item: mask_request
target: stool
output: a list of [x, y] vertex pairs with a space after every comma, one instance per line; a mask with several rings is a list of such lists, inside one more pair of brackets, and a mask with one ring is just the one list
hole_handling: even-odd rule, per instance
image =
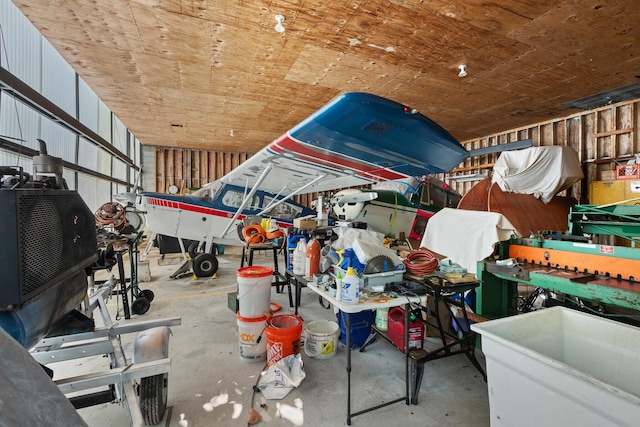
[[289, 298], [290, 307], [294, 307], [291, 285], [288, 279], [279, 272], [278, 252], [281, 248], [277, 247], [272, 244], [251, 244], [249, 245], [244, 245], [241, 260], [241, 268], [244, 267], [246, 257], [248, 252], [247, 266], [252, 266], [253, 262], [254, 252], [262, 250], [266, 251], [271, 250], [273, 255], [273, 272], [274, 280], [272, 285], [276, 287], [276, 293], [283, 293], [285, 283], [287, 285]]

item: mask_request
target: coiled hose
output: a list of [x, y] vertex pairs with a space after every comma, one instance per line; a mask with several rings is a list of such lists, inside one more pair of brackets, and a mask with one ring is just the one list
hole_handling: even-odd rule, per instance
[[126, 217], [125, 208], [120, 204], [116, 202], [107, 202], [102, 205], [94, 214], [96, 221], [101, 229], [111, 226], [116, 231], [121, 231], [126, 224]]
[[245, 227], [243, 233], [245, 240], [247, 246], [251, 244], [260, 244], [266, 242], [266, 234], [264, 230], [261, 226], [256, 224], [253, 224]]
[[425, 249], [411, 250], [403, 262], [408, 273], [419, 276], [423, 276], [431, 273], [437, 270], [439, 264], [437, 259], [433, 253]]

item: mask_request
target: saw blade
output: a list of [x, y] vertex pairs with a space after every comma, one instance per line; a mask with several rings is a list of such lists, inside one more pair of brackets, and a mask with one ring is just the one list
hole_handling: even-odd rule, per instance
[[385, 272], [394, 271], [395, 269], [394, 263], [389, 256], [385, 255], [377, 255], [368, 260], [365, 266], [364, 274], [373, 274]]

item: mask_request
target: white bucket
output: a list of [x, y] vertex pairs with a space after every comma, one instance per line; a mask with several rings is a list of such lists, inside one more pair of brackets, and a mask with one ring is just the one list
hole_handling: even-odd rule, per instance
[[264, 316], [270, 312], [271, 288], [273, 271], [271, 268], [263, 266], [250, 266], [238, 269], [237, 273], [239, 310], [239, 314], [243, 317], [250, 318], [259, 318]]
[[251, 362], [258, 362], [266, 360], [267, 346], [267, 340], [264, 334], [265, 329], [267, 325], [267, 317], [251, 318], [244, 317], [237, 313], [238, 332], [239, 340], [239, 353], [241, 360]]
[[316, 320], [308, 323], [305, 327], [305, 341], [304, 348], [307, 355], [313, 358], [322, 359], [326, 359], [334, 356], [336, 352], [338, 339], [340, 334], [340, 328], [337, 322], [326, 320]]

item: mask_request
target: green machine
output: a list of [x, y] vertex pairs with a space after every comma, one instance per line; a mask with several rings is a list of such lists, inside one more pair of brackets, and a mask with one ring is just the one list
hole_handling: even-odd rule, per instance
[[[536, 305], [553, 295], [556, 302], [577, 308], [613, 316], [637, 317], [640, 310], [640, 249], [633, 246], [640, 242], [640, 205], [577, 205], [572, 208], [569, 217], [569, 234], [553, 233], [549, 234], [552, 238], [522, 238], [500, 243], [497, 261], [482, 261], [478, 263], [478, 278], [482, 283], [477, 292], [476, 311], [483, 316], [490, 318], [502, 317], [536, 309]], [[584, 235], [597, 235], [619, 236], [630, 241], [631, 247], [591, 243]], [[518, 284], [530, 285], [534, 290], [528, 298], [518, 297]]]

